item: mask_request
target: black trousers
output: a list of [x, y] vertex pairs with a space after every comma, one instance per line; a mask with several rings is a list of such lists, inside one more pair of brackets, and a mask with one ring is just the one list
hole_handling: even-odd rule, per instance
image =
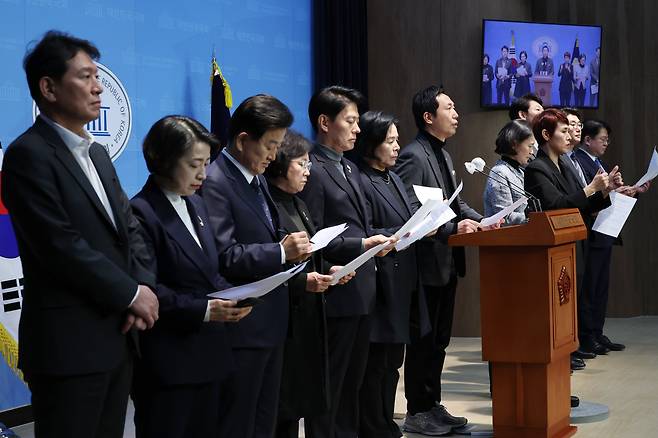
[[404, 357], [404, 344], [398, 343], [371, 343], [366, 371], [360, 394], [360, 429], [359, 438], [398, 438], [402, 436], [399, 428], [393, 419], [396, 391], [399, 378], [398, 370], [402, 365]]
[[572, 91], [573, 90], [569, 89], [564, 91], [560, 90], [559, 92], [560, 98], [560, 105], [566, 107], [568, 107], [572, 105], [570, 103], [571, 99]]
[[126, 352], [126, 357], [116, 368], [108, 372], [69, 376], [25, 375], [32, 395], [32, 404], [35, 420], [35, 438], [121, 438], [123, 435], [128, 398], [132, 379], [133, 366], [131, 353]]
[[587, 251], [584, 276], [582, 286], [582, 292], [578, 296], [587, 304], [581, 307], [579, 302], [578, 316], [579, 320], [579, 336], [581, 341], [588, 338], [595, 339], [602, 335], [604, 326], [607, 307], [609, 288], [610, 266], [612, 251], [612, 246], [600, 247], [589, 245]]
[[577, 88], [574, 90], [575, 102], [575, 106], [580, 107], [584, 106], [584, 102], [585, 98], [586, 90], [584, 86], [581, 86], [581, 88]]
[[151, 380], [146, 371], [136, 372], [132, 395], [135, 409], [134, 419], [137, 438], [161, 438], [218, 437], [218, 428], [220, 385], [219, 381], [196, 384], [168, 385], [159, 384]]
[[328, 412], [319, 416], [305, 418], [305, 430], [307, 438], [354, 438], [358, 437], [359, 409], [359, 394], [367, 364], [369, 346], [370, 326], [369, 315], [337, 318], [327, 317], [327, 327], [329, 351], [329, 364], [330, 408]]
[[236, 371], [227, 378], [227, 382], [220, 395], [219, 410], [220, 414], [219, 437], [224, 438], [238, 437], [243, 438], [273, 438], [275, 431], [283, 358], [283, 346], [273, 348], [233, 349], [233, 356], [236, 367]]
[[431, 332], [419, 340], [407, 346], [404, 374], [405, 388], [405, 396], [407, 400], [407, 413], [414, 415], [420, 412], [427, 412], [441, 402], [441, 377], [448, 345], [450, 341], [452, 328], [457, 282], [457, 277], [453, 275], [447, 285], [438, 287], [424, 285], [424, 287], [432, 328]]

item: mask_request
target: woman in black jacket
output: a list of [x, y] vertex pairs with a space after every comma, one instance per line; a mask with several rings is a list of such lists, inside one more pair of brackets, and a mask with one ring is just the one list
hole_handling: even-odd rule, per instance
[[[332, 275], [341, 266], [332, 266], [323, 260], [320, 253], [316, 252], [309, 260], [305, 270], [291, 279], [288, 284], [290, 295], [290, 316], [288, 334], [285, 346], [276, 435], [277, 438], [298, 438], [298, 419], [308, 416], [316, 416], [326, 411], [329, 406], [328, 371], [328, 352], [326, 328], [324, 291], [331, 285]], [[300, 133], [288, 130], [274, 160], [268, 167], [265, 173], [269, 186], [270, 193], [279, 213], [281, 227], [284, 235], [305, 230], [311, 238], [317, 231], [311, 219], [311, 215], [305, 203], [295, 195], [304, 188], [311, 169], [311, 162], [308, 155], [311, 145]], [[340, 283], [344, 284], [352, 278], [353, 274], [343, 278]], [[311, 438], [311, 431], [307, 430], [305, 435]]]
[[[376, 279], [377, 291], [375, 308], [371, 314], [371, 330], [369, 355], [366, 372], [360, 394], [360, 438], [397, 438], [403, 435], [393, 419], [396, 389], [399, 377], [398, 369], [403, 362], [405, 344], [429, 330], [429, 318], [417, 271], [415, 247], [413, 246], [400, 252], [392, 251], [387, 255], [376, 259]], [[399, 150], [396, 122], [393, 116], [380, 112], [371, 111], [362, 115], [359, 123], [361, 131], [357, 138], [355, 150], [361, 172], [362, 184], [367, 203], [372, 234], [393, 235], [412, 216], [413, 212], [403, 182], [390, 168], [395, 165]]]

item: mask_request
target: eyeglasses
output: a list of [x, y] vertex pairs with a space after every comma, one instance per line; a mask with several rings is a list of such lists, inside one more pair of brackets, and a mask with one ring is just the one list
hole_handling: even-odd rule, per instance
[[576, 128], [577, 127], [581, 129], [584, 127], [583, 123], [579, 122], [572, 122], [568, 125], [572, 128]]
[[608, 145], [610, 141], [608, 137], [598, 137], [600, 138], [596, 138], [594, 139], [604, 144]]
[[310, 171], [310, 170], [312, 167], [312, 162], [308, 160], [302, 160], [296, 162], [305, 170]]

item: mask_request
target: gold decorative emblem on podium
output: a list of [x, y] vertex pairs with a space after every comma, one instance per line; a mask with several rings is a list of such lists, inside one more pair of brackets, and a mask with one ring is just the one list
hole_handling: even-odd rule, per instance
[[558, 280], [558, 288], [560, 306], [569, 303], [571, 290], [571, 279], [567, 272], [567, 267], [562, 265]]

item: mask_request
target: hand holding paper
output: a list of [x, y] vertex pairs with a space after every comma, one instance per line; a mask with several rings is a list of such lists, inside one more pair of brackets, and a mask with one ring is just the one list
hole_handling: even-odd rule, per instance
[[307, 261], [286, 271], [275, 274], [267, 278], [250, 283], [209, 294], [207, 295], [212, 298], [218, 298], [226, 300], [239, 300], [252, 297], [260, 297], [270, 292], [301, 271], [305, 268]]
[[489, 217], [482, 219], [480, 223], [480, 227], [485, 228], [500, 222], [500, 220], [504, 218], [520, 206], [527, 203], [527, 197], [521, 197], [517, 201], [495, 214]]
[[389, 244], [388, 239], [386, 242], [382, 243], [371, 248], [344, 266], [333, 274], [333, 280], [331, 284], [335, 285], [344, 277], [355, 271], [365, 263], [372, 258], [379, 252], [386, 248]]
[[312, 252], [314, 252], [324, 248], [334, 239], [344, 232], [348, 227], [345, 222], [342, 224], [325, 228], [317, 232], [310, 240], [312, 247]]

